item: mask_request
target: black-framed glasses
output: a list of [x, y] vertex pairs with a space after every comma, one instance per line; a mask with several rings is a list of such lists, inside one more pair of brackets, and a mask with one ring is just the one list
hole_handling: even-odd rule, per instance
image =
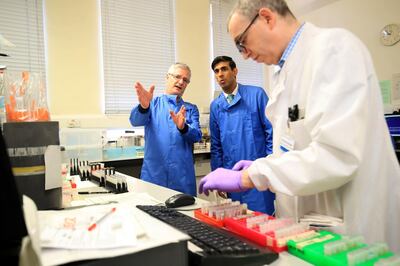
[[189, 84], [190, 82], [190, 80], [188, 78], [184, 77], [180, 76], [182, 75], [169, 73], [167, 74], [171, 76], [176, 80], [182, 80], [184, 83]]
[[254, 23], [257, 18], [258, 18], [259, 14], [257, 13], [253, 19], [251, 21], [244, 31], [238, 36], [235, 42], [235, 44], [240, 53], [244, 53], [246, 50], [246, 48], [244, 44], [243, 43], [245, 36], [247, 32]]

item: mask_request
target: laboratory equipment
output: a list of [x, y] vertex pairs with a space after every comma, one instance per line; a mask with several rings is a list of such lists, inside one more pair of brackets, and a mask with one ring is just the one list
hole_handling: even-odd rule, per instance
[[369, 266], [376, 265], [375, 263], [382, 259], [388, 258], [393, 256], [393, 253], [389, 251], [387, 245], [383, 243], [374, 243], [370, 245], [364, 243], [363, 238], [359, 236], [346, 236], [333, 233], [326, 231], [319, 231], [316, 235], [308, 239], [294, 239], [288, 241], [288, 251], [292, 254], [309, 262], [315, 265], [340, 266], [351, 266], [355, 265], [360, 266]]
[[193, 218], [178, 212], [178, 211], [161, 206], [137, 205], [136, 207], [156, 218], [182, 231], [191, 236], [190, 242], [198, 248], [197, 253], [189, 249], [189, 265], [228, 265], [232, 266], [259, 265], [263, 265], [268, 264], [274, 261], [278, 258], [278, 254], [272, 252], [241, 240], [237, 237], [217, 228], [212, 227], [201, 222]]
[[181, 193], [177, 194], [176, 194], [167, 199], [165, 202], [166, 207], [170, 208], [174, 208], [179, 207], [191, 205], [195, 203], [195, 199], [192, 195]]
[[97, 183], [100, 187], [104, 187], [106, 189], [115, 193], [123, 193], [128, 192], [128, 187], [127, 183], [126, 176], [117, 172], [115, 172], [115, 168], [111, 167], [104, 167], [104, 165], [99, 163], [92, 163], [88, 165], [90, 165], [91, 169], [91, 174], [88, 179], [92, 182]]
[[214, 226], [220, 227], [224, 227], [224, 219], [228, 217], [235, 217], [242, 216], [247, 214], [247, 204], [241, 204], [237, 201], [234, 202], [230, 199], [224, 199], [220, 200], [217, 196], [217, 202], [203, 203], [200, 210], [195, 210], [194, 213], [195, 217], [204, 222]]
[[[52, 162], [48, 166], [45, 160], [45, 155], [46, 151], [49, 146], [59, 146], [59, 127], [58, 122], [54, 121], [48, 122], [7, 122], [3, 124], [3, 128], [4, 138], [7, 145], [10, 158], [15, 178], [19, 192], [28, 196], [34, 201], [40, 210], [47, 209], [59, 209], [62, 205], [62, 195], [61, 160]], [[46, 184], [48, 183], [56, 184], [47, 189]], [[51, 172], [45, 170], [48, 167], [54, 170]]]
[[245, 217], [229, 218], [225, 219], [225, 228], [230, 231], [235, 233], [260, 245], [268, 248], [276, 252], [287, 251], [287, 242], [291, 239], [306, 239], [315, 235], [315, 231], [309, 229], [308, 225], [296, 223], [292, 218], [277, 218], [269, 216], [265, 214], [255, 212], [251, 215]]

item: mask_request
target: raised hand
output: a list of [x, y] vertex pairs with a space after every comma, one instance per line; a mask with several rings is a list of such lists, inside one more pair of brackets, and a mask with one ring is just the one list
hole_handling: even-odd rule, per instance
[[147, 109], [148, 108], [153, 97], [153, 93], [155, 88], [154, 84], [150, 86], [148, 91], [146, 90], [140, 82], [136, 82], [134, 86], [135, 87], [138, 98], [140, 104], [143, 109]]
[[178, 128], [182, 130], [185, 126], [186, 120], [186, 110], [184, 105], [182, 105], [178, 113], [175, 114], [172, 110], [170, 110], [170, 114], [173, 121], [176, 125]]

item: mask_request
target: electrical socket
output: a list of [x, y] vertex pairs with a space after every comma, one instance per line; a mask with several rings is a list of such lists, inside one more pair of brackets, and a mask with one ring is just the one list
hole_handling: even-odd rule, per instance
[[81, 125], [80, 121], [75, 119], [70, 119], [72, 120], [68, 120], [67, 123], [67, 127], [70, 128], [77, 128], [81, 127]]

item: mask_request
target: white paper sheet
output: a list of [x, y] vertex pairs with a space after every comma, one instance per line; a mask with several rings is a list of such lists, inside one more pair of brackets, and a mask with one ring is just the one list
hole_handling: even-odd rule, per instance
[[[96, 249], [115, 248], [136, 245], [136, 230], [134, 221], [133, 208], [129, 208], [125, 206], [113, 204], [114, 205], [97, 206], [61, 211], [56, 211], [40, 212], [40, 220], [42, 221], [40, 238], [42, 247], [53, 248], [76, 249]], [[96, 227], [90, 231], [88, 230], [91, 225], [96, 223]], [[114, 212], [110, 212], [114, 207], [116, 208]], [[97, 221], [104, 216], [106, 216], [99, 222]]]
[[47, 190], [62, 187], [61, 166], [61, 155], [60, 146], [54, 145], [49, 145], [46, 150], [45, 153], [45, 190]]
[[[37, 209], [36, 205], [32, 199], [25, 195], [23, 195], [23, 210], [25, 222], [28, 234], [28, 236], [24, 238], [21, 250], [21, 254], [20, 265], [27, 265], [27, 261], [31, 261], [31, 265], [41, 264], [40, 258], [41, 260], [40, 233], [40, 226]], [[32, 250], [25, 250], [30, 249]]]
[[[84, 212], [92, 208], [102, 207], [108, 210], [113, 206], [117, 206], [117, 208], [126, 207], [132, 211], [132, 220], [136, 230], [135, 230], [137, 241], [136, 246], [115, 248], [111, 249], [85, 249], [81, 250], [73, 249], [64, 249], [42, 248], [42, 257], [43, 265], [56, 265], [63, 264], [75, 261], [91, 259], [107, 258], [136, 252], [170, 243], [181, 241], [190, 239], [187, 235], [152, 217], [136, 208], [135, 205], [140, 204], [154, 204], [160, 202], [155, 199], [146, 193], [123, 193], [123, 194], [89, 197], [85, 200], [87, 204], [106, 204], [106, 205], [79, 208], [75, 209]], [[41, 214], [50, 211], [40, 211], [40, 217], [42, 222], [45, 217]], [[111, 201], [118, 202], [118, 204], [108, 204]], [[56, 214], [61, 211], [53, 211]]]

